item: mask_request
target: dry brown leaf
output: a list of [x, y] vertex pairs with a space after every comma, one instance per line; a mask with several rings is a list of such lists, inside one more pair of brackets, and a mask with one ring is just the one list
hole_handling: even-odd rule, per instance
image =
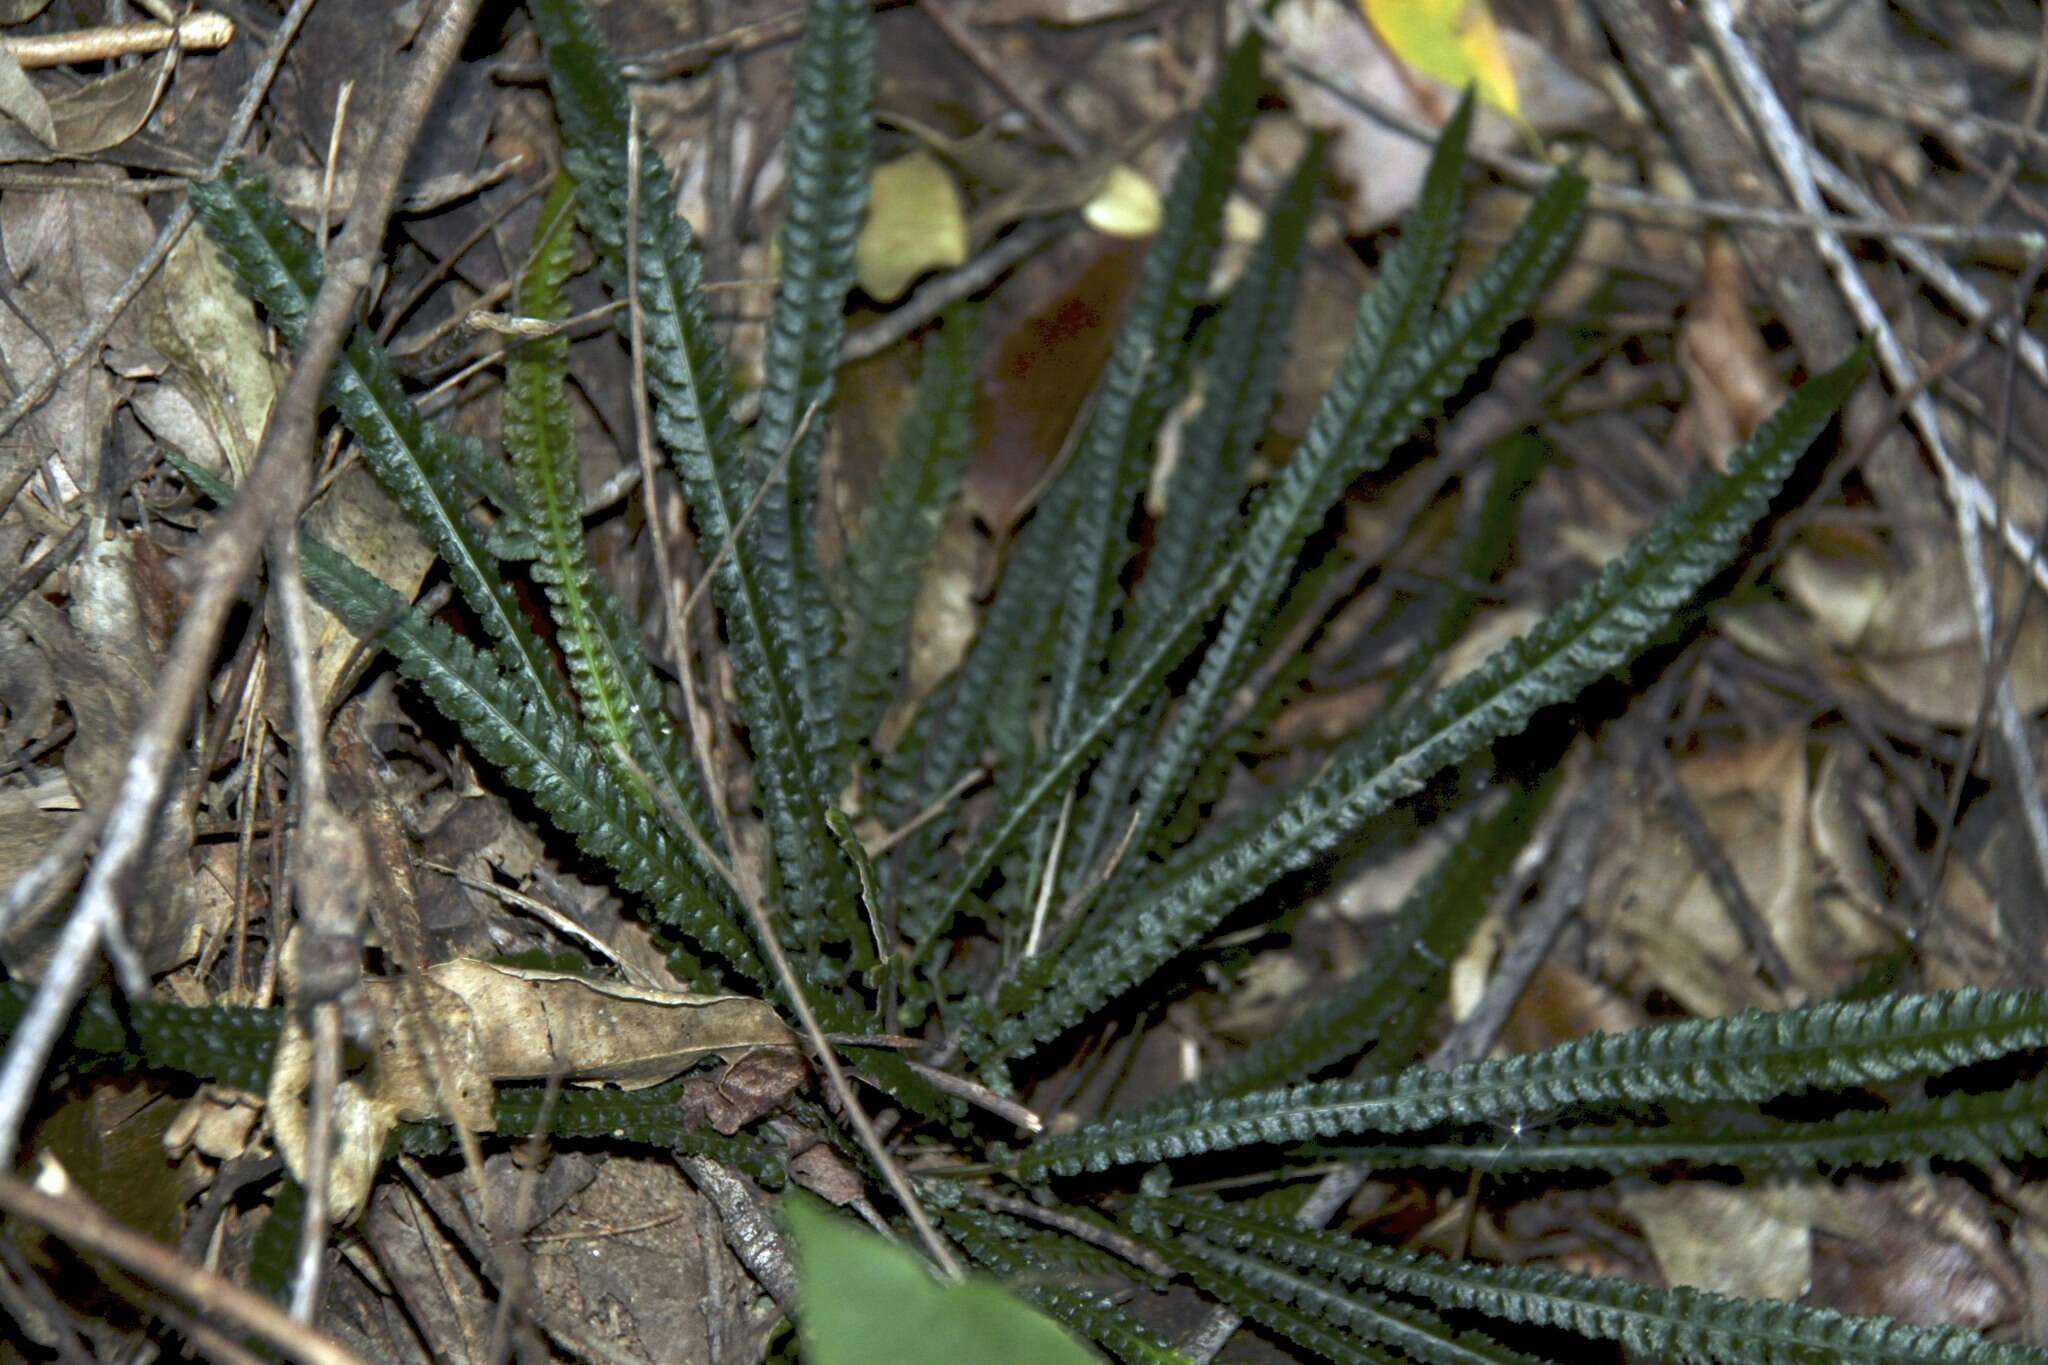
[[[1865, 681], [1883, 698], [1923, 721], [1951, 729], [1975, 724], [1985, 692], [1985, 670], [1959, 553], [1951, 541], [1894, 579], [1854, 649], [1854, 660]], [[2035, 605], [2020, 624], [2008, 671], [2019, 710], [2030, 715], [2048, 708], [2048, 614]], [[2019, 569], [2006, 555], [1995, 558], [2002, 603], [2020, 601]]]
[[[369, 1195], [386, 1136], [396, 1123], [444, 1116], [474, 1131], [491, 1131], [494, 1083], [559, 1075], [569, 1083], [612, 1083], [628, 1089], [656, 1085], [715, 1055], [735, 1059], [759, 1048], [795, 1049], [795, 1039], [769, 1005], [753, 998], [665, 992], [564, 974], [513, 969], [469, 958], [437, 964], [415, 977], [364, 982], [364, 993], [379, 1029], [368, 1076], [343, 1082], [336, 1097], [336, 1144], [329, 1185], [336, 1221], [353, 1220]], [[268, 1096], [272, 1133], [293, 1173], [305, 1179], [305, 1090], [311, 1075], [312, 1049], [302, 1023], [292, 1014], [280, 1035]]]
[[57, 133], [47, 99], [10, 52], [0, 47], [0, 113], [14, 120], [47, 149], [57, 146]]
[[1620, 1196], [1622, 1207], [1642, 1225], [1668, 1285], [1695, 1287], [1742, 1298], [1792, 1300], [1806, 1293], [1812, 1278], [1815, 1194], [1804, 1184], [1736, 1189], [1694, 1182], [1636, 1188]]
[[174, 70], [168, 50], [132, 66], [120, 68], [48, 100], [55, 133], [52, 149], [63, 157], [87, 157], [125, 143], [145, 126], [162, 96]]
[[1672, 429], [1671, 444], [1697, 464], [1725, 471], [1727, 461], [1788, 395], [1748, 306], [1741, 259], [1726, 235], [1716, 234], [1707, 240], [1702, 278], [1680, 329], [1678, 351], [1688, 396]]

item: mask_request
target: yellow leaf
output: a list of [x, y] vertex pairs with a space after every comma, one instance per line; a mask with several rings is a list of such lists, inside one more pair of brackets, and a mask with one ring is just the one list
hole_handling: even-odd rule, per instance
[[961, 265], [968, 259], [968, 225], [960, 192], [947, 168], [927, 151], [921, 150], [874, 167], [868, 213], [856, 245], [856, 275], [862, 287], [878, 303], [894, 302], [926, 271]]
[[1524, 126], [1512, 70], [1499, 32], [1483, 0], [1359, 0], [1367, 18], [1389, 50], [1412, 69], [1459, 89], [1475, 84], [1480, 99]]

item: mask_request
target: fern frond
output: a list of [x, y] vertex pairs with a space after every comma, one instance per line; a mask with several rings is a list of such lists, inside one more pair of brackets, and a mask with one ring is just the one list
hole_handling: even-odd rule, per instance
[[1277, 1033], [1253, 1045], [1226, 1066], [1174, 1091], [1168, 1101], [1243, 1093], [1317, 1075], [1333, 1065], [1370, 1048], [1370, 1074], [1382, 1075], [1411, 1063], [1448, 983], [1448, 972], [1487, 910], [1492, 884], [1511, 863], [1555, 787], [1554, 781], [1538, 789], [1515, 788], [1501, 807], [1456, 843], [1442, 865], [1411, 893], [1389, 921], [1372, 956], [1331, 992], [1314, 1001]]
[[1781, 1301], [1743, 1301], [1691, 1288], [1666, 1289], [1533, 1267], [1503, 1267], [1388, 1250], [1330, 1233], [1243, 1217], [1214, 1202], [1168, 1198], [1146, 1201], [1144, 1213], [1204, 1239], [1254, 1252], [1261, 1258], [1317, 1271], [1347, 1285], [1363, 1286], [1516, 1323], [1567, 1329], [1590, 1338], [1620, 1342], [1636, 1353], [1709, 1365], [1848, 1360], [1900, 1365], [2041, 1365], [2048, 1352], [1990, 1342], [1956, 1330], [1905, 1325], [1884, 1318], [1857, 1316]]
[[1045, 1265], [993, 1229], [989, 1221], [974, 1216], [972, 1210], [959, 1210], [945, 1219], [947, 1229], [976, 1263], [1000, 1276], [1014, 1290], [1127, 1365], [1192, 1365], [1189, 1359], [1120, 1309], [1108, 1294], [1047, 1279]]
[[1267, 1261], [1191, 1235], [1161, 1245], [1161, 1249], [1203, 1289], [1250, 1318], [1285, 1334], [1294, 1323], [1271, 1313], [1271, 1305], [1285, 1304], [1326, 1328], [1364, 1342], [1393, 1349], [1401, 1359], [1428, 1365], [1529, 1365], [1530, 1358], [1472, 1332], [1454, 1329], [1433, 1313], [1374, 1292], [1336, 1285], [1309, 1273]]
[[768, 487], [750, 534], [766, 590], [792, 605], [767, 617], [769, 627], [783, 632], [780, 653], [799, 664], [794, 679], [818, 768], [812, 779], [830, 790], [838, 785], [838, 622], [820, 580], [813, 541], [825, 423], [805, 417], [829, 404], [839, 363], [846, 297], [854, 284], [854, 250], [867, 200], [871, 156], [869, 135], [873, 33], [867, 0], [808, 0], [805, 27], [794, 59], [791, 120], [784, 142], [786, 177], [777, 297], [767, 340], [761, 418], [754, 434], [755, 482], [768, 479], [787, 448], [788, 476]]
[[473, 749], [532, 797], [553, 824], [613, 869], [623, 887], [644, 897], [648, 915], [710, 951], [761, 991], [777, 989], [751, 941], [665, 819], [621, 788], [606, 754], [563, 718], [546, 716], [458, 636], [399, 601], [380, 581], [317, 542], [307, 541], [304, 552], [307, 586], [358, 633], [389, 624], [382, 642], [399, 663], [400, 671], [423, 687], [441, 714], [455, 723]]
[[[661, 691], [627, 612], [589, 566], [582, 526], [580, 464], [568, 394], [568, 341], [561, 333], [521, 342], [507, 361], [503, 413], [504, 437], [523, 495], [533, 511], [530, 526], [537, 552], [532, 575], [545, 591], [583, 718], [599, 751], [608, 757], [619, 744], [685, 815], [708, 847], [720, 840], [701, 781], [666, 710]], [[517, 302], [524, 316], [556, 321], [567, 315], [564, 287], [573, 253], [575, 217], [572, 185], [563, 176], [545, 202], [530, 263], [520, 285]], [[708, 884], [735, 920], [738, 912], [716, 872], [702, 865], [693, 842], [691, 852]], [[650, 792], [641, 796], [651, 813], [659, 804]], [[621, 776], [622, 786], [637, 787], [641, 778]]]
[[1108, 1119], [1036, 1143], [1016, 1159], [1025, 1178], [1152, 1162], [1244, 1146], [1352, 1135], [1422, 1131], [1439, 1125], [1498, 1122], [1575, 1106], [1754, 1101], [1807, 1090], [1855, 1087], [1960, 1066], [2048, 1044], [2048, 993], [1961, 991], [1772, 1012], [1748, 1011], [1722, 1019], [1696, 1020], [1583, 1039], [1533, 1054], [1468, 1063], [1448, 1070], [1415, 1067], [1389, 1078], [1303, 1085], [1217, 1100], [1199, 1100]]
[[1244, 1319], [1258, 1324], [1287, 1343], [1313, 1353], [1314, 1358], [1336, 1365], [1400, 1365], [1400, 1357], [1365, 1343], [1278, 1296], [1254, 1287], [1246, 1277], [1224, 1274], [1189, 1253], [1195, 1239], [1186, 1238], [1170, 1244], [1162, 1239], [1154, 1245], [1201, 1291]]
[[[548, 715], [485, 657], [443, 625], [420, 615], [380, 580], [322, 542], [303, 540], [304, 571], [309, 590], [360, 635], [376, 629], [406, 676], [422, 684], [440, 712], [457, 725], [473, 749], [528, 793], [556, 826], [613, 869], [627, 889], [647, 896], [653, 919], [704, 945], [755, 986], [773, 991], [774, 978], [667, 822], [621, 790], [611, 765], [569, 717]], [[225, 507], [235, 495], [230, 485], [186, 461], [173, 459], [181, 474], [208, 498]], [[718, 983], [701, 972], [685, 973], [707, 987]]]
[[964, 475], [970, 447], [969, 415], [976, 350], [976, 312], [963, 306], [942, 316], [936, 337], [926, 345], [924, 367], [914, 401], [903, 423], [899, 444], [864, 514], [860, 534], [847, 549], [849, 600], [841, 721], [848, 744], [870, 738], [887, 708], [908, 650], [907, 630], [926, 564]]
[[1016, 1055], [1061, 1034], [1108, 1000], [1138, 985], [1212, 929], [1231, 910], [1283, 876], [1323, 858], [1442, 767], [1525, 725], [1537, 709], [1569, 698], [1594, 679], [1630, 658], [1663, 631], [1675, 611], [1728, 561], [1799, 458], [1819, 433], [1861, 372], [1861, 355], [1803, 386], [1756, 434], [1723, 474], [1700, 484], [1592, 582], [1525, 636], [1503, 647], [1475, 672], [1342, 749], [1325, 771], [1263, 815], [1249, 834], [1199, 842], [1159, 876], [1129, 893], [1133, 911], [1097, 922], [1098, 934], [1077, 938], [1059, 960], [1065, 968], [1017, 1015], [1005, 1021], [990, 1046], [976, 1041], [980, 1057]]
[[2048, 1155], [2048, 1081], [2033, 1080], [1992, 1092], [1955, 1094], [1805, 1122], [1755, 1121], [1741, 1125], [1683, 1121], [1657, 1126], [1525, 1128], [1515, 1143], [1460, 1141], [1401, 1147], [1357, 1146], [1332, 1151], [1380, 1167], [1410, 1166], [1497, 1172], [1582, 1169], [1622, 1175], [1674, 1164], [1735, 1167], [1749, 1173], [1822, 1170], [1938, 1158], [1992, 1165], [2002, 1160]]
[[1060, 618], [1060, 643], [1054, 667], [1050, 730], [1054, 747], [1064, 746], [1106, 651], [1111, 600], [1119, 571], [1131, 551], [1126, 526], [1145, 471], [1145, 453], [1178, 385], [1165, 377], [1181, 365], [1187, 335], [1222, 229], [1222, 211], [1235, 179], [1237, 155], [1256, 108], [1264, 40], [1250, 30], [1231, 54], [1195, 120], [1189, 143], [1164, 202], [1161, 229], [1150, 247], [1136, 293], [1120, 328], [1072, 464], [1063, 477], [1073, 520], [1063, 533], [1068, 589]]
[[[264, 1092], [282, 1016], [277, 1010], [225, 1005], [199, 1009], [157, 1001], [120, 998], [107, 992], [91, 992], [83, 999], [58, 1047], [74, 1060], [81, 1056], [123, 1066], [174, 1071], [250, 1092]], [[0, 982], [0, 1039], [11, 1038], [36, 989], [34, 982]]]
[[1174, 812], [1194, 764], [1207, 747], [1226, 700], [1242, 678], [1307, 536], [1347, 485], [1383, 464], [1398, 442], [1446, 400], [1497, 347], [1506, 328], [1524, 313], [1575, 239], [1588, 187], [1578, 176], [1560, 176], [1548, 186], [1486, 269], [1433, 323], [1428, 321], [1457, 237], [1460, 180], [1473, 103], [1468, 93], [1432, 158], [1423, 197], [1380, 281], [1362, 300], [1351, 343], [1299, 447], [1255, 511], [1247, 535], [1248, 553], [1236, 569], [1230, 604], [1140, 791], [1139, 818], [1147, 835]]
[[[680, 475], [702, 545], [725, 549], [713, 583], [740, 682], [739, 696], [796, 942], [812, 941], [823, 905], [841, 912], [851, 905], [851, 883], [833, 852], [822, 814], [837, 783], [819, 780], [827, 770], [804, 710], [805, 661], [785, 647], [807, 625], [797, 605], [772, 592], [773, 575], [757, 561], [760, 543], [756, 536], [733, 537], [756, 485], [730, 413], [725, 362], [703, 298], [701, 258], [688, 224], [675, 213], [671, 178], [645, 138], [641, 141], [637, 260], [645, 355], [657, 434]], [[563, 134], [565, 165], [576, 182], [582, 217], [615, 296], [626, 297], [629, 109], [625, 87], [578, 0], [529, 0]]]
[[[567, 696], [542, 644], [529, 628], [483, 539], [466, 515], [459, 483], [480, 487], [509, 512], [525, 514], [526, 506], [502, 467], [490, 464], [473, 441], [456, 437], [424, 419], [399, 382], [387, 356], [365, 329], [358, 328], [334, 366], [328, 392], [371, 468], [447, 565], [451, 578], [488, 633], [505, 664], [545, 711], [559, 712]], [[307, 235], [292, 222], [261, 181], [230, 165], [218, 179], [189, 187], [193, 208], [248, 290], [264, 307], [289, 343], [296, 345], [320, 282], [320, 261]]]

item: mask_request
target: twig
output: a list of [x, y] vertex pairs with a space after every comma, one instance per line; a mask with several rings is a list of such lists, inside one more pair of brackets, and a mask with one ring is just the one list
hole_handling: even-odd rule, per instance
[[[299, 513], [309, 475], [305, 454], [312, 444], [329, 369], [354, 321], [355, 299], [367, 284], [406, 158], [441, 78], [456, 56], [479, 0], [447, 0], [420, 33], [412, 78], [400, 86], [361, 178], [359, 199], [336, 249], [337, 265], [326, 277], [309, 313], [297, 361], [277, 403], [244, 491], [192, 558], [196, 590], [172, 644], [148, 718], [131, 743], [120, 784], [110, 804], [102, 846], [31, 1001], [0, 1063], [0, 1169], [11, 1168], [36, 1082], [104, 944], [125, 989], [140, 995], [148, 981], [121, 932], [119, 893], [145, 844], [195, 700], [201, 693], [225, 619], [271, 528]], [[260, 102], [259, 84], [273, 70], [309, 0], [300, 0], [283, 25], [243, 107], [251, 121]], [[222, 161], [248, 131], [239, 116], [217, 159]], [[10, 415], [28, 394], [0, 414], [0, 427], [11, 424]]]
[[503, 904], [534, 916], [563, 937], [582, 946], [606, 962], [635, 984], [646, 986], [658, 985], [647, 974], [626, 961], [601, 937], [593, 933], [553, 906], [507, 887], [469, 875], [452, 866], [432, 861], [422, 861], [418, 866], [449, 877], [465, 888], [493, 897]]
[[[1799, 207], [1811, 213], [1820, 211], [1821, 199], [1806, 145], [1757, 59], [1737, 32], [1728, 0], [1704, 0], [1702, 11], [1710, 35], [1730, 73], [1737, 94], [1755, 121], [1758, 133]], [[1907, 404], [1907, 416], [1927, 448], [1952, 505], [1981, 657], [1988, 671], [1994, 667], [1999, 650], [1995, 600], [1981, 545], [1980, 525], [1985, 515], [1948, 448], [1932, 398], [1921, 390]], [[2035, 864], [2043, 884], [2048, 884], [2048, 805], [2043, 802], [2031, 735], [2017, 705], [2008, 675], [1997, 677], [1994, 707]], [[1893, 385], [1904, 392], [1917, 382], [1915, 367], [1839, 236], [1829, 229], [1815, 229], [1814, 243], [1864, 332], [1875, 339], [1880, 362]], [[1993, 526], [2007, 524], [2002, 509], [1994, 509]]]
[[24, 70], [111, 60], [119, 57], [157, 53], [175, 45], [190, 51], [212, 51], [225, 47], [235, 34], [234, 20], [223, 14], [206, 12], [187, 15], [175, 28], [159, 23], [138, 23], [84, 28], [62, 33], [7, 38], [0, 44]]
[[743, 1179], [716, 1161], [706, 1157], [678, 1155], [677, 1162], [700, 1191], [718, 1209], [727, 1241], [735, 1256], [784, 1312], [795, 1316], [798, 1297], [796, 1270], [782, 1235]]
[[101, 1257], [195, 1306], [263, 1339], [291, 1359], [311, 1365], [360, 1365], [359, 1359], [332, 1339], [296, 1322], [268, 1299], [239, 1286], [120, 1224], [102, 1209], [77, 1195], [50, 1195], [11, 1175], [0, 1174], [0, 1210], [36, 1225], [75, 1246]]
[[904, 840], [941, 815], [948, 806], [977, 784], [987, 779], [989, 775], [987, 769], [976, 767], [971, 769], [943, 793], [901, 826], [885, 835], [868, 851], [870, 857], [878, 861]]
[[[1962, 245], [2012, 245], [2028, 251], [2048, 249], [2048, 235], [2038, 230], [1949, 223], [1910, 223], [1879, 214], [1856, 218], [1835, 217], [1822, 210], [1800, 211], [1724, 198], [1708, 197], [1678, 199], [1626, 186], [1596, 182], [1590, 188], [1588, 208], [1652, 223], [1720, 222], [1789, 234], [1829, 229], [1850, 236], [1886, 241], [1906, 239]], [[1354, 109], [1393, 130], [1433, 146], [1442, 130], [1411, 118], [1363, 89], [1350, 76], [1327, 69], [1292, 44], [1258, 5], [1243, 4], [1239, 12], [1263, 34], [1285, 65]], [[1541, 189], [1560, 173], [1557, 167], [1519, 156], [1473, 148], [1469, 157], [1522, 189]]]
[[1044, 1124], [1042, 1118], [1027, 1107], [969, 1079], [948, 1071], [906, 1058], [906, 1065], [939, 1090], [956, 1096], [1033, 1134], [1043, 1132]]

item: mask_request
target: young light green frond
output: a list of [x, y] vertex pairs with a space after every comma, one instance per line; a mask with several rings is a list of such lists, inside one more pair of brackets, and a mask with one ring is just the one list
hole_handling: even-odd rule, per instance
[[1411, 1063], [1447, 987], [1449, 969], [1486, 913], [1493, 883], [1510, 865], [1556, 785], [1553, 781], [1537, 789], [1515, 788], [1499, 809], [1458, 840], [1442, 865], [1411, 893], [1389, 921], [1372, 956], [1333, 990], [1314, 1001], [1278, 1032], [1252, 1046], [1224, 1067], [1172, 1092], [1169, 1101], [1238, 1094], [1316, 1076], [1335, 1064], [1369, 1050], [1370, 1075], [1384, 1075]]
[[1666, 1289], [1533, 1267], [1508, 1267], [1391, 1251], [1339, 1235], [1245, 1217], [1215, 1202], [1168, 1198], [1145, 1201], [1145, 1217], [1177, 1226], [1195, 1237], [1253, 1252], [1262, 1259], [1317, 1271], [1347, 1286], [1363, 1286], [1515, 1323], [1565, 1329], [1593, 1339], [1619, 1342], [1637, 1354], [1709, 1365], [1801, 1365], [1816, 1361], [1848, 1360], [1897, 1365], [2041, 1365], [2048, 1352], [1991, 1342], [1953, 1329], [1910, 1326], [1882, 1318], [1857, 1316], [1781, 1301], [1744, 1301], [1690, 1288]]
[[751, 941], [666, 820], [621, 788], [606, 754], [564, 718], [545, 715], [460, 637], [402, 603], [380, 582], [340, 555], [309, 539], [304, 546], [306, 580], [315, 595], [359, 632], [387, 626], [382, 640], [406, 676], [421, 684], [442, 714], [456, 723], [473, 749], [525, 791], [557, 827], [614, 870], [622, 886], [644, 897], [648, 915], [719, 957], [732, 970], [766, 992], [778, 989]]
[[[740, 708], [756, 758], [756, 774], [797, 944], [812, 942], [828, 908], [850, 906], [852, 885], [832, 849], [822, 810], [833, 794], [804, 709], [805, 662], [785, 647], [807, 625], [798, 605], [770, 590], [777, 574], [757, 557], [774, 538], [733, 537], [757, 484], [729, 409], [725, 359], [712, 329], [702, 290], [702, 263], [693, 235], [675, 211], [672, 179], [643, 137], [639, 166], [637, 270], [645, 355], [656, 432], [680, 476], [702, 546], [724, 555], [712, 580], [739, 679]], [[564, 163], [576, 182], [582, 217], [615, 296], [627, 297], [628, 105], [625, 87], [578, 0], [529, 0], [564, 138]]]
[[1533, 1054], [1473, 1062], [1443, 1071], [1417, 1066], [1390, 1078], [1302, 1085], [1222, 1099], [1167, 1104], [1041, 1140], [1018, 1156], [1017, 1167], [1025, 1177], [1154, 1162], [1219, 1150], [1335, 1137], [1417, 1132], [1449, 1124], [1495, 1123], [1572, 1107], [1752, 1101], [1811, 1090], [1851, 1088], [1969, 1064], [2048, 1043], [2048, 993], [1960, 991], [1769, 1013], [1753, 1010], [1722, 1019], [1696, 1020], [1591, 1037]]
[[[662, 692], [641, 646], [636, 625], [589, 565], [582, 524], [580, 462], [568, 392], [568, 340], [559, 334], [521, 341], [507, 360], [503, 409], [504, 438], [531, 517], [528, 527], [537, 551], [532, 574], [546, 593], [580, 711], [597, 750], [608, 759], [618, 744], [692, 823], [698, 839], [715, 848], [721, 839], [693, 763], [663, 704]], [[573, 253], [575, 218], [572, 184], [560, 177], [542, 208], [538, 235], [516, 299], [523, 315], [554, 321], [566, 316], [565, 286]], [[739, 909], [714, 869], [702, 865], [694, 839], [689, 848], [708, 884], [736, 920]], [[620, 783], [656, 812], [659, 804], [653, 793], [639, 791], [641, 776], [620, 772]]]
[[849, 596], [841, 719], [845, 738], [850, 745], [871, 738], [889, 704], [908, 651], [907, 630], [926, 564], [965, 473], [971, 438], [969, 419], [976, 354], [976, 312], [965, 307], [947, 313], [925, 351], [924, 370], [911, 408], [904, 420], [898, 450], [890, 461], [863, 516], [860, 534], [847, 549]]
[[1398, 443], [1442, 404], [1498, 346], [1506, 327], [1521, 317], [1575, 240], [1588, 187], [1578, 176], [1561, 175], [1541, 194], [1486, 270], [1432, 322], [1428, 321], [1457, 237], [1460, 175], [1473, 103], [1469, 96], [1437, 146], [1422, 199], [1380, 282], [1362, 301], [1351, 342], [1302, 443], [1253, 513], [1228, 610], [1140, 788], [1140, 824], [1147, 836], [1176, 810], [1194, 765], [1213, 740], [1218, 717], [1249, 665], [1307, 537], [1347, 485], [1383, 464]]
[[1064, 747], [1078, 720], [1084, 695], [1097, 685], [1096, 671], [1105, 653], [1113, 591], [1132, 546], [1125, 530], [1143, 480], [1152, 436], [1176, 392], [1187, 337], [1222, 229], [1222, 211], [1234, 182], [1237, 156], [1256, 107], [1264, 43], [1256, 31], [1249, 31], [1232, 53], [1196, 117], [1189, 144], [1164, 202], [1161, 230], [1150, 247], [1137, 291], [1118, 334], [1072, 464], [1062, 478], [1071, 491], [1072, 518], [1065, 535], [1066, 592], [1054, 672], [1050, 732], [1054, 748]]
[[846, 297], [854, 284], [854, 248], [865, 210], [869, 182], [873, 27], [867, 0], [808, 0], [804, 32], [795, 55], [791, 117], [784, 143], [786, 177], [777, 296], [765, 353], [761, 417], [754, 434], [755, 482], [769, 478], [786, 449], [789, 453], [786, 477], [768, 487], [753, 530], [766, 589], [796, 604], [796, 611], [771, 614], [770, 627], [786, 631], [780, 652], [801, 665], [795, 679], [819, 768], [813, 780], [829, 785], [838, 780], [838, 622], [820, 581], [814, 542], [825, 423], [805, 418], [829, 404], [839, 363]]
[[1249, 833], [1198, 842], [1158, 876], [1128, 893], [1130, 909], [1073, 942], [1071, 967], [1002, 1027], [983, 1056], [1021, 1054], [1069, 1029], [1100, 1005], [1139, 984], [1206, 934], [1227, 914], [1279, 878], [1323, 858], [1443, 767], [1524, 726], [1538, 709], [1563, 700], [1636, 654], [1664, 630], [1675, 611], [1724, 566], [1861, 373], [1861, 355], [1804, 386], [1760, 429], [1722, 475], [1704, 481], [1571, 600], [1462, 680], [1345, 746], [1322, 773], [1258, 819]]
[[1466, 1140], [1397, 1147], [1343, 1147], [1342, 1153], [1381, 1167], [1410, 1166], [1495, 1172], [1586, 1169], [1622, 1176], [1672, 1164], [1736, 1167], [1746, 1172], [1798, 1171], [1896, 1163], [1934, 1157], [1993, 1166], [2003, 1159], [2048, 1155], [2048, 1084], [2036, 1079], [1994, 1092], [1953, 1094], [1936, 1099], [1902, 1102], [1880, 1110], [1857, 1110], [1824, 1120], [1792, 1123], [1758, 1119], [1742, 1124], [1683, 1121], [1659, 1126], [1525, 1127], [1511, 1145], [1494, 1140]]
[[1400, 1359], [1427, 1365], [1531, 1365], [1532, 1359], [1475, 1333], [1454, 1329], [1435, 1314], [1370, 1291], [1338, 1285], [1309, 1272], [1273, 1263], [1196, 1236], [1175, 1239], [1170, 1253], [1208, 1292], [1234, 1285], [1233, 1299], [1245, 1303], [1244, 1315], [1285, 1334], [1286, 1319], [1266, 1320], [1265, 1304], [1284, 1304], [1341, 1335], [1395, 1351]]
[[[372, 469], [448, 566], [451, 578], [496, 645], [500, 658], [545, 711], [560, 711], [567, 695], [542, 643], [529, 628], [483, 539], [466, 515], [460, 484], [483, 490], [510, 513], [524, 513], [525, 505], [505, 470], [488, 462], [473, 441], [456, 437], [424, 419], [399, 382], [384, 351], [359, 327], [330, 373], [329, 394]], [[260, 180], [230, 166], [219, 179], [189, 188], [194, 209], [241, 279], [292, 344], [296, 344], [320, 281], [320, 261], [307, 235], [291, 221]]]

